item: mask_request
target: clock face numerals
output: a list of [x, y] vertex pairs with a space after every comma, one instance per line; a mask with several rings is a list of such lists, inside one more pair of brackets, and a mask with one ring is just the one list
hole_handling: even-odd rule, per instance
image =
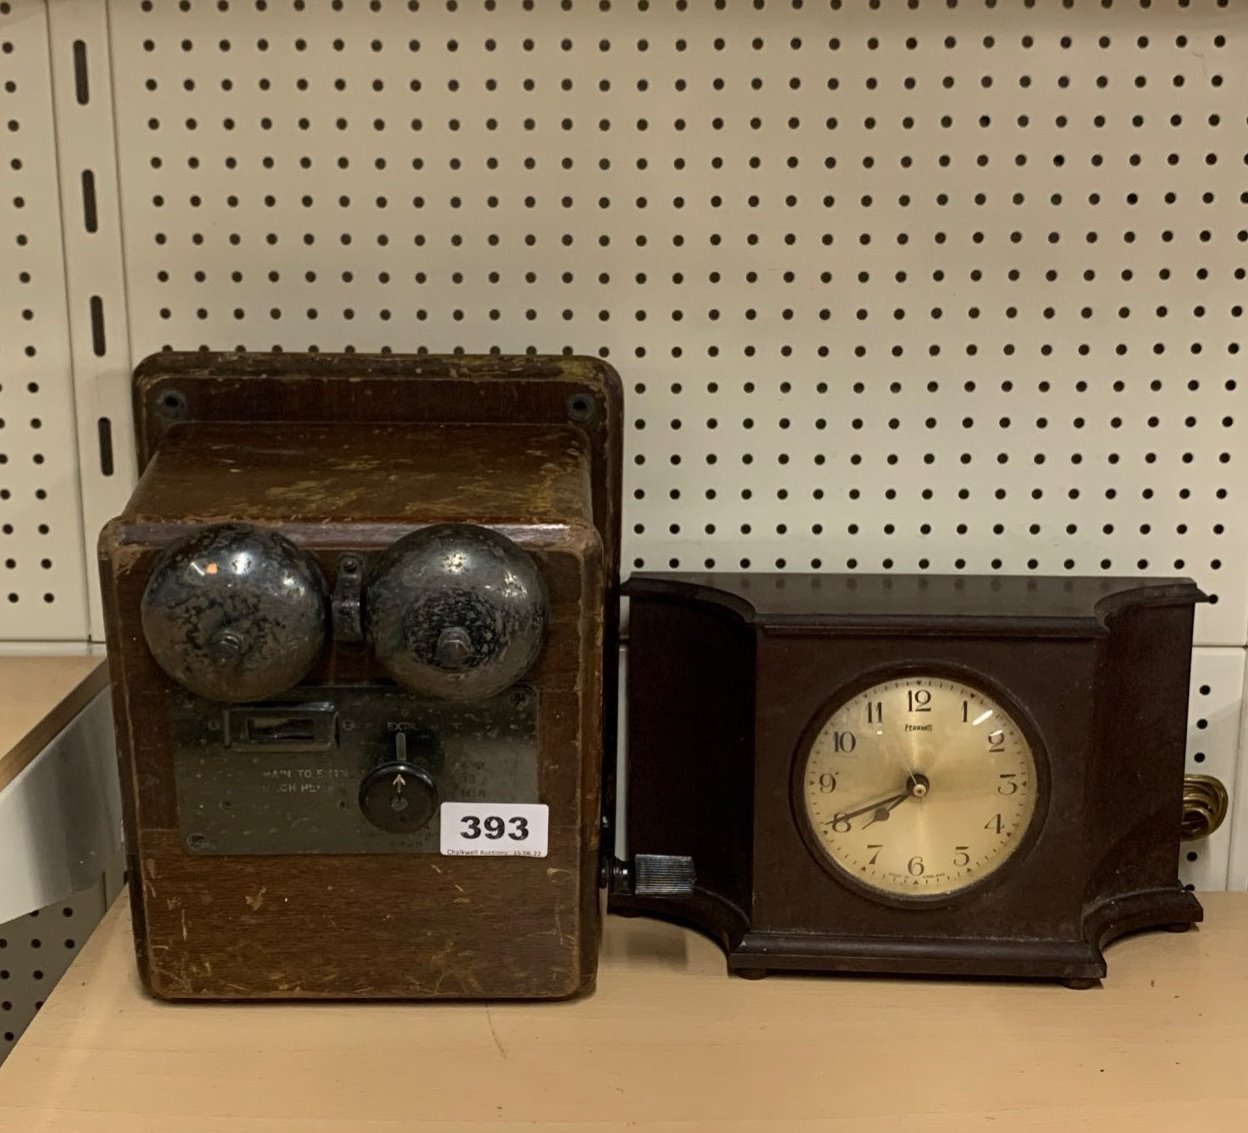
[[815, 841], [831, 863], [862, 885], [894, 897], [946, 896], [978, 883], [1000, 867], [1015, 853], [1034, 815], [1037, 796], [1036, 758], [1021, 728], [999, 702], [975, 686], [947, 677], [918, 675], [880, 682], [837, 706], [810, 746], [800, 781], [801, 800]]

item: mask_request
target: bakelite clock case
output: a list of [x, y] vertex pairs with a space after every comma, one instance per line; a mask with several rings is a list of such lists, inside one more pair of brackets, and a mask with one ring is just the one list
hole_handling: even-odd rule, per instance
[[[165, 998], [367, 997], [560, 997], [588, 988], [596, 970], [599, 934], [600, 818], [604, 736], [611, 736], [619, 534], [620, 390], [612, 369], [590, 358], [219, 354], [154, 355], [134, 375], [134, 400], [142, 477], [127, 507], [102, 533], [100, 551], [138, 960], [146, 987]], [[446, 856], [439, 851], [438, 804], [457, 798], [545, 805], [550, 818], [546, 856]], [[525, 636], [522, 654], [490, 619], [518, 594], [534, 617], [506, 632]], [[475, 688], [470, 681], [500, 663], [503, 687]], [[497, 571], [483, 600], [472, 565]], [[209, 585], [237, 569], [234, 592]], [[446, 580], [457, 569], [468, 579], [458, 590]]]
[[[730, 969], [751, 976], [775, 969], [1052, 978], [1080, 986], [1106, 974], [1103, 946], [1119, 934], [1150, 927], [1184, 928], [1202, 917], [1199, 904], [1177, 879], [1193, 606], [1203, 595], [1187, 580], [921, 576], [635, 574], [624, 588], [629, 600], [627, 851], [631, 859], [689, 860], [697, 881], [688, 893], [612, 896], [613, 911], [669, 916], [702, 927], [722, 941]], [[802, 805], [802, 765], [814, 737], [834, 706], [871, 684], [917, 673], [941, 675], [982, 690], [1008, 709], [1028, 739], [1036, 759], [1036, 810], [1016, 852], [980, 884], [932, 900], [898, 900], [856, 884], [821, 854]]]

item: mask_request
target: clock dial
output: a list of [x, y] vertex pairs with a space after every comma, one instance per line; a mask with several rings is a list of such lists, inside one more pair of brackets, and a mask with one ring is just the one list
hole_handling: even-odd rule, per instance
[[919, 898], [950, 895], [984, 880], [1015, 853], [1034, 815], [1037, 797], [1036, 757], [1020, 726], [998, 701], [976, 686], [948, 677], [917, 675], [880, 682], [836, 706], [808, 750], [800, 782], [802, 802], [815, 842], [834, 866], [865, 886], [891, 896]]

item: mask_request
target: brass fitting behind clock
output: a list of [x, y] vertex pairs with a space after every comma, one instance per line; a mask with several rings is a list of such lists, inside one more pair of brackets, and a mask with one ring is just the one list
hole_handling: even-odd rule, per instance
[[1229, 800], [1226, 788], [1218, 778], [1205, 775], [1184, 775], [1181, 839], [1185, 841], [1193, 841], [1208, 837], [1220, 827], [1227, 814]]

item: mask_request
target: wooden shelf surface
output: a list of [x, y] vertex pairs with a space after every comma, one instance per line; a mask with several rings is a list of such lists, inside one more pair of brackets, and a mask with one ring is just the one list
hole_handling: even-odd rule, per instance
[[0, 790], [7, 786], [107, 684], [107, 665], [100, 656], [0, 656]]
[[0, 1072], [0, 1128], [55, 1133], [364, 1133], [554, 1130], [749, 1133], [816, 1130], [964, 1131], [969, 1130], [1226, 1131], [1248, 1129], [1248, 894], [1205, 895], [1207, 922], [1186, 935], [1146, 934], [1110, 948], [1110, 976], [1101, 989], [1078, 992], [1050, 985], [781, 976], [751, 982], [726, 976], [719, 949], [693, 932], [656, 922], [608, 918], [597, 992], [568, 1003], [454, 1004], [164, 1004], [145, 997], [136, 979], [125, 898], [115, 905]]

